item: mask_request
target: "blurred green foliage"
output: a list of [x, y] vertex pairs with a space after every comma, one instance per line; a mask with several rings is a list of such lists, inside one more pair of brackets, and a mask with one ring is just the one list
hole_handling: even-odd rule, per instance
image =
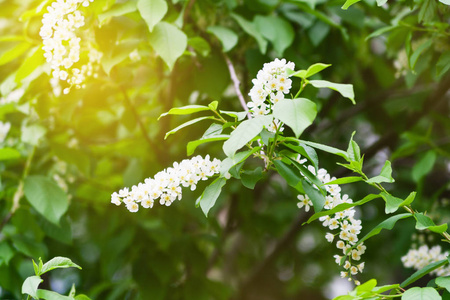
[[[450, 130], [449, 114], [450, 60], [450, 7], [444, 0], [389, 1], [378, 6], [375, 0], [363, 0], [343, 10], [344, 1], [304, 0], [170, 0], [145, 0], [131, 1], [97, 0], [82, 10], [87, 22], [81, 29], [94, 36], [90, 43], [103, 53], [98, 78], [89, 78], [84, 88], [56, 97], [49, 82], [51, 70], [44, 60], [39, 33], [42, 17], [51, 1], [3, 0], [0, 4], [0, 120], [12, 124], [7, 137], [0, 145], [0, 299], [21, 299], [21, 284], [34, 271], [30, 258], [47, 260], [56, 256], [64, 256], [83, 266], [83, 270], [57, 270], [48, 275], [42, 286], [68, 295], [73, 282], [79, 291], [97, 299], [325, 299], [339, 270], [332, 257], [334, 251], [324, 239], [325, 232], [319, 223], [300, 226], [309, 217], [296, 209], [296, 193], [276, 176], [268, 175], [251, 190], [243, 187], [239, 181], [230, 181], [207, 219], [194, 204], [206, 184], [169, 208], [159, 207], [131, 214], [110, 204], [110, 194], [124, 186], [135, 184], [186, 157], [186, 143], [200, 137], [205, 128], [197, 124], [163, 140], [165, 133], [188, 119], [167, 117], [157, 121], [159, 115], [175, 106], [209, 103], [217, 99], [222, 109], [241, 110], [227, 64], [232, 63], [241, 82], [241, 91], [246, 95], [257, 72], [265, 62], [284, 57], [301, 70], [318, 61], [334, 65], [314, 78], [354, 84], [357, 106], [341, 100], [339, 93], [307, 88], [303, 92], [319, 106], [317, 121], [303, 133], [302, 138], [345, 149], [352, 131], [365, 154], [365, 174], [378, 175], [387, 157], [393, 162], [395, 182], [389, 188], [404, 199], [412, 189], [417, 191], [415, 205], [440, 223], [448, 222]], [[406, 219], [398, 228], [367, 241], [366, 266], [361, 282], [377, 276], [379, 284], [399, 283], [412, 272], [401, 268], [400, 258], [410, 247], [414, 226]], [[370, 204], [359, 210], [366, 233], [384, 217], [382, 204]], [[319, 152], [321, 166], [337, 177], [348, 175], [347, 170], [335, 164], [335, 157]], [[220, 145], [211, 144], [196, 148], [196, 153], [224, 158]], [[346, 192], [356, 201], [368, 194], [367, 187], [358, 183], [347, 187]]]

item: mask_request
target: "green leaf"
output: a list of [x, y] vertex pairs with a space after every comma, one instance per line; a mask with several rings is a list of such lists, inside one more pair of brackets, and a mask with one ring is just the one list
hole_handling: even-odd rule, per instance
[[[421, 269], [417, 271], [400, 284], [400, 287], [404, 288], [414, 282], [436, 269], [446, 265], [449, 263], [448, 259], [444, 259], [439, 261], [431, 263]], [[422, 298], [417, 298], [420, 299]]]
[[137, 1], [130, 0], [123, 3], [116, 4], [111, 7], [110, 9], [105, 12], [98, 15], [99, 24], [100, 28], [109, 18], [114, 17], [122, 16], [129, 13], [133, 12], [137, 10]]
[[244, 186], [250, 189], [254, 189], [254, 188], [256, 184], [263, 176], [262, 169], [261, 167], [257, 167], [257, 168], [251, 171], [244, 171], [241, 175], [241, 181]]
[[198, 37], [193, 37], [188, 39], [188, 46], [189, 46], [198, 53], [202, 56], [205, 57], [209, 55], [211, 51], [211, 48], [209, 44], [206, 40], [202, 38], [197, 36]]
[[1, 148], [0, 151], [0, 161], [16, 159], [20, 158], [21, 155], [20, 152], [15, 149], [11, 148]]
[[347, 10], [350, 6], [362, 0], [347, 0], [342, 7], [343, 10]]
[[269, 115], [265, 116], [261, 116], [248, 120], [242, 122], [231, 134], [229, 139], [224, 143], [223, 148], [224, 153], [229, 157], [234, 156], [235, 152], [244, 146], [254, 138], [261, 132], [264, 127], [268, 127], [271, 123], [273, 119], [273, 115]]
[[[396, 28], [398, 28], [398, 26], [385, 26], [387, 27], [383, 27], [375, 31], [369, 35], [365, 38], [365, 41], [367, 41], [372, 38], [382, 35], [382, 34], [390, 31]], [[359, 1], [361, 0], [357, 0]]]
[[203, 138], [202, 138], [198, 140], [192, 141], [187, 144], [187, 154], [188, 156], [192, 155], [197, 147], [202, 144], [211, 142], [216, 141], [225, 140], [229, 139], [230, 135], [214, 135], [214, 136]]
[[441, 234], [447, 230], [449, 225], [445, 223], [437, 226], [430, 217], [427, 216], [422, 213], [415, 213], [414, 216], [416, 220], [416, 229], [421, 230], [429, 229], [431, 231]]
[[403, 213], [405, 214], [401, 214], [395, 215], [385, 220], [379, 224], [375, 227], [368, 233], [356, 243], [353, 247], [355, 247], [358, 245], [362, 243], [366, 240], [374, 236], [379, 234], [383, 228], [384, 229], [391, 230], [394, 226], [398, 220], [407, 218], [412, 216], [412, 215], [408, 213]]
[[356, 287], [355, 291], [356, 291], [358, 296], [360, 294], [363, 292], [367, 292], [371, 291], [376, 287], [377, 283], [378, 282], [374, 279], [370, 279], [370, 280]]
[[399, 204], [399, 207], [406, 206], [410, 204], [414, 201], [416, 194], [416, 192], [411, 192], [408, 196], [403, 202]]
[[353, 203], [344, 203], [340, 204], [333, 208], [332, 209], [316, 213], [312, 216], [309, 219], [306, 223], [308, 224], [317, 219], [323, 216], [331, 215], [345, 210], [356, 206], [362, 205], [370, 201], [380, 197], [380, 195], [373, 194], [369, 194], [369, 195], [363, 198], [363, 199]]
[[311, 125], [316, 117], [317, 113], [317, 108], [314, 102], [304, 98], [298, 98], [292, 100], [284, 99], [276, 103], [273, 107], [273, 115], [281, 121], [287, 125], [293, 130], [296, 137], [298, 138], [307, 127]]
[[261, 145], [250, 150], [240, 152], [236, 153], [233, 157], [228, 157], [222, 161], [220, 169], [220, 172], [221, 176], [225, 176], [225, 175], [231, 168], [247, 159], [249, 157], [254, 153], [259, 152], [262, 147]]
[[329, 146], [313, 142], [302, 140], [300, 140], [300, 142], [317, 149], [333, 154], [337, 155], [344, 158], [344, 159], [348, 160], [348, 157], [347, 153], [339, 149]]
[[351, 100], [353, 104], [356, 104], [354, 99], [355, 95], [354, 97], [353, 85], [349, 84], [341, 84], [333, 83], [328, 81], [320, 80], [312, 80], [308, 82], [316, 88], [328, 88], [336, 91], [340, 93], [342, 96]]
[[159, 116], [158, 120], [163, 117], [167, 115], [186, 115], [198, 112], [204, 111], [208, 111], [212, 110], [207, 106], [199, 105], [189, 105], [187, 106], [186, 106], [175, 108], [170, 109], [168, 112], [164, 113]]
[[146, 22], [150, 32], [152, 32], [156, 24], [160, 22], [167, 12], [168, 8], [166, 1], [162, 0], [138, 0], [137, 4], [137, 8], [139, 11], [142, 17]]
[[[447, 72], [450, 68], [450, 50], [443, 52], [439, 58], [436, 64], [436, 72], [438, 77], [441, 76]], [[447, 0], [448, 4], [446, 5], [450, 5], [450, 0]]]
[[283, 143], [283, 145], [293, 150], [310, 161], [313, 165], [316, 170], [318, 169], [318, 163], [319, 163], [317, 154], [313, 148], [301, 143], [298, 146], [287, 143]]
[[432, 150], [430, 150], [425, 153], [414, 166], [412, 170], [412, 177], [415, 182], [419, 182], [423, 177], [430, 173], [433, 168], [434, 165], [436, 160], [436, 152]]
[[382, 6], [387, 3], [388, 0], [376, 0], [377, 4], [377, 6], [381, 7]]
[[21, 132], [21, 138], [22, 142], [27, 143], [31, 145], [36, 146], [38, 145], [40, 140], [44, 137], [47, 131], [48, 130], [44, 127], [39, 125], [32, 125], [30, 126], [22, 127]]
[[31, 44], [27, 42], [21, 42], [12, 48], [7, 51], [3, 52], [0, 57], [0, 66], [8, 63], [12, 61], [23, 54], [24, 53], [30, 48]]
[[207, 186], [200, 198], [200, 206], [205, 216], [207, 216], [209, 211], [214, 205], [221, 192], [222, 187], [226, 184], [226, 179], [222, 177], [215, 179], [208, 187]]
[[302, 186], [305, 192], [306, 193], [313, 204], [314, 210], [316, 213], [321, 211], [323, 208], [326, 201], [326, 200], [325, 196], [310, 183], [302, 178], [301, 183], [302, 181]]
[[389, 290], [400, 288], [398, 287], [401, 285], [397, 284], [393, 284], [391, 285], [387, 285], [376, 287], [373, 289], [373, 292], [380, 293], [380, 294]]
[[79, 294], [81, 295], [77, 295], [75, 298], [75, 300], [90, 300], [92, 299], [87, 296], [83, 294]]
[[358, 145], [353, 139], [353, 137], [355, 134], [355, 132], [353, 132], [350, 139], [347, 151], [347, 155], [350, 160], [350, 161], [359, 162], [361, 161], [360, 147]]
[[186, 122], [180, 125], [168, 132], [166, 134], [164, 138], [165, 139], [170, 135], [175, 133], [181, 129], [204, 120], [212, 120], [216, 119], [212, 116], [207, 116], [205, 117], [200, 117]]
[[44, 274], [45, 273], [54, 269], [61, 268], [65, 268], [74, 267], [79, 269], [83, 269], [80, 266], [72, 262], [69, 258], [63, 257], [54, 257], [54, 258], [44, 264], [41, 270], [40, 275]]
[[149, 41], [154, 50], [158, 53], [168, 66], [171, 71], [174, 64], [179, 57], [183, 54], [186, 49], [187, 45], [187, 39], [186, 34], [175, 26], [166, 22], [160, 22], [155, 26], [150, 34]]
[[39, 276], [31, 276], [27, 278], [26, 279], [22, 284], [22, 288], [21, 290], [22, 294], [27, 294], [36, 299], [39, 299], [37, 294], [37, 290], [40, 283], [43, 282], [43, 278], [42, 280]]
[[37, 291], [37, 297], [38, 295], [39, 299], [52, 300], [73, 300], [73, 297], [70, 297], [62, 295], [52, 291], [40, 289], [38, 290]]
[[208, 128], [203, 135], [201, 139], [207, 138], [219, 135], [222, 133], [223, 129], [223, 125], [215, 123], [212, 123]]
[[10, 261], [14, 256], [15, 252], [13, 248], [9, 245], [7, 241], [4, 240], [0, 242], [0, 266], [3, 265], [8, 265]]
[[229, 29], [225, 27], [221, 26], [209, 26], [206, 31], [212, 34], [213, 34], [218, 38], [222, 45], [223, 52], [227, 52], [234, 48], [236, 45], [238, 41], [238, 37], [236, 33]]
[[25, 59], [22, 64], [17, 71], [15, 77], [15, 83], [19, 83], [24, 79], [30, 75], [34, 70], [40, 66], [45, 64], [44, 52], [41, 47], [38, 46], [29, 51], [29, 55]]
[[27, 199], [34, 209], [49, 221], [55, 224], [59, 224], [60, 217], [68, 210], [68, 198], [64, 191], [52, 180], [44, 176], [38, 175], [33, 175], [26, 178], [24, 182], [24, 192]]
[[450, 292], [450, 277], [439, 277], [435, 279], [435, 283], [439, 286], [445, 288], [446, 290]]
[[[420, 23], [427, 23], [432, 21], [436, 14], [437, 4], [438, 3], [434, 0], [426, 0], [421, 3], [421, 8], [418, 15], [418, 19]], [[430, 40], [428, 41], [433, 41], [431, 40]]]
[[362, 177], [352, 176], [348, 176], [350, 177], [345, 177], [333, 180], [324, 184], [325, 185], [326, 185], [339, 184], [337, 185], [344, 184], [352, 183], [356, 182], [363, 181], [363, 179]]
[[234, 13], [233, 14], [232, 12], [231, 17], [237, 21], [237, 22], [245, 32], [255, 38], [259, 46], [260, 52], [263, 54], [265, 54], [267, 47], [268, 42], [264, 38], [256, 27], [254, 23], [247, 20], [241, 16]]
[[391, 162], [387, 160], [384, 165], [381, 171], [380, 175], [373, 177], [366, 181], [368, 183], [382, 183], [384, 182], [391, 183], [396, 181], [391, 177], [392, 171]]
[[248, 113], [244, 111], [242, 112], [226, 111], [220, 110], [221, 115], [222, 114], [225, 114], [235, 118], [239, 121], [243, 120], [246, 116], [247, 114]]
[[312, 65], [306, 70], [302, 70], [291, 73], [290, 76], [298, 77], [304, 79], [305, 79], [322, 71], [322, 70], [331, 66], [331, 64], [330, 64], [317, 63]]
[[279, 174], [285, 179], [288, 184], [289, 185], [295, 188], [297, 188], [301, 182], [302, 178], [300, 174], [297, 170], [290, 167], [280, 160], [274, 160], [273, 162]]
[[295, 34], [291, 24], [285, 20], [280, 17], [276, 16], [265, 16], [257, 15], [254, 19], [254, 23], [257, 29], [261, 32], [264, 37], [272, 43], [274, 48], [278, 55], [283, 56], [284, 51], [293, 43]]
[[109, 75], [113, 67], [119, 64], [125, 60], [128, 59], [131, 52], [137, 49], [138, 45], [138, 41], [131, 39], [129, 40], [124, 40], [114, 46], [113, 50], [102, 58], [101, 65], [105, 73]]
[[[409, 61], [408, 59], [410, 69], [414, 71], [416, 63], [417, 63], [418, 59], [422, 53], [428, 49], [433, 43], [434, 42], [430, 39], [420, 45], [409, 57]], [[424, 1], [428, 1], [430, 0], [426, 0]]]
[[385, 201], [386, 202], [385, 211], [386, 214], [392, 213], [398, 210], [398, 209], [403, 202], [403, 200], [399, 198], [393, 196], [385, 192], [381, 192], [380, 194], [381, 196]]

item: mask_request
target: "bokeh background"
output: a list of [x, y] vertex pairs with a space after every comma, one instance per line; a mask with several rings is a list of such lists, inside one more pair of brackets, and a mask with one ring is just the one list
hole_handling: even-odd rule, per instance
[[[50, 82], [51, 71], [41, 52], [42, 40], [39, 34], [43, 15], [52, 1], [2, 0], [0, 6], [0, 121], [12, 124], [0, 147], [0, 299], [20, 299], [23, 279], [33, 274], [31, 259], [66, 256], [84, 268], [53, 271], [45, 279], [42, 286], [66, 294], [72, 285], [93, 299], [330, 299], [353, 287], [339, 276], [340, 269], [332, 257], [338, 250], [325, 241], [325, 228], [318, 222], [302, 226], [310, 215], [297, 209], [297, 194], [276, 174], [267, 174], [254, 190], [246, 189], [238, 180], [230, 180], [207, 219], [195, 204], [203, 186], [193, 192], [185, 191], [182, 200], [169, 207], [159, 206], [133, 214], [110, 203], [111, 194], [123, 187], [135, 184], [186, 157], [186, 143], [200, 137], [209, 124], [199, 123], [164, 140], [165, 133], [188, 119], [183, 116], [167, 116], [157, 121], [159, 115], [175, 106], [219, 102], [219, 109], [242, 111], [231, 79], [229, 65], [233, 66], [241, 84], [240, 89], [246, 98], [258, 70], [275, 58], [285, 58], [301, 69], [318, 62], [333, 64], [316, 78], [355, 85], [356, 106], [335, 92], [307, 88], [303, 95], [317, 103], [320, 112], [316, 121], [301, 138], [345, 149], [353, 130], [364, 155], [365, 173], [377, 175], [387, 158], [392, 161], [396, 182], [385, 187], [397, 197], [405, 197], [413, 190], [418, 191], [413, 207], [426, 212], [439, 224], [449, 221], [450, 137], [449, 105], [450, 72], [450, 6], [445, 1], [429, 0], [383, 1], [364, 0], [343, 11], [343, 0], [151, 0], [143, 1], [97, 0], [79, 9], [85, 17], [85, 25], [77, 31], [82, 43], [81, 60], [86, 59], [90, 46], [103, 54], [94, 76], [87, 78], [82, 89], [72, 89], [69, 94], [56, 95]], [[415, 231], [413, 222], [405, 220], [367, 242], [366, 267], [359, 280], [377, 279], [379, 284], [399, 283], [414, 271], [403, 268], [400, 258], [414, 245], [441, 243], [435, 235]], [[31, 175], [65, 192], [51, 201], [67, 201], [68, 208], [59, 223], [52, 222], [31, 203], [20, 187]], [[358, 209], [365, 233], [385, 218], [383, 202], [372, 202]], [[330, 154], [319, 152], [320, 165], [336, 177], [350, 175]], [[372, 191], [363, 183], [343, 186], [343, 191], [356, 201]], [[225, 159], [219, 142], [197, 148], [195, 153]], [[142, 6], [167, 8], [161, 19], [146, 15]], [[152, 32], [145, 18], [155, 21]], [[14, 196], [19, 197], [19, 208], [14, 207]], [[247, 162], [256, 166], [262, 162]]]

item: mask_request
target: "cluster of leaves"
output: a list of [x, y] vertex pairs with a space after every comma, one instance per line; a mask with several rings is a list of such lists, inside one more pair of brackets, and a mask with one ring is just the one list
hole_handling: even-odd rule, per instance
[[[395, 195], [406, 195], [416, 186], [416, 206], [445, 222], [448, 214], [444, 209], [435, 210], [445, 196], [448, 179], [445, 175], [445, 161], [449, 156], [448, 144], [449, 128], [445, 94], [448, 88], [448, 5], [435, 0], [391, 1], [380, 7], [373, 1], [361, 1], [342, 11], [343, 1], [308, 1], [232, 0], [214, 1], [146, 0], [131, 1], [95, 0], [84, 12], [87, 29], [96, 35], [91, 42], [103, 53], [99, 77], [86, 82], [87, 87], [57, 98], [51, 93], [49, 69], [42, 54], [39, 32], [42, 16], [52, 1], [1, 1], [0, 21], [0, 120], [13, 125], [0, 150], [0, 275], [1, 297], [20, 299], [21, 285], [33, 268], [29, 258], [67, 256], [85, 266], [83, 273], [49, 273], [49, 283], [61, 278], [68, 283], [59, 293], [67, 294], [73, 281], [92, 298], [191, 299], [229, 299], [231, 295], [248, 299], [265, 296], [280, 299], [299, 297], [322, 297], [323, 286], [330, 281], [329, 269], [334, 265], [322, 241], [321, 229], [288, 230], [291, 220], [302, 223], [308, 219], [292, 210], [298, 181], [291, 173], [299, 168], [292, 160], [275, 160], [272, 165], [294, 189], [288, 189], [275, 178], [264, 177], [254, 186], [262, 171], [251, 158], [246, 160], [246, 170], [236, 169], [246, 158], [231, 155], [238, 145], [230, 142], [227, 161], [250, 189], [243, 189], [237, 180], [227, 183], [210, 214], [225, 217], [205, 219], [193, 204], [197, 195], [187, 196], [169, 211], [155, 209], [132, 217], [107, 205], [112, 191], [134, 184], [185, 156], [185, 145], [189, 143], [188, 152], [221, 153], [218, 143], [195, 149], [207, 139], [190, 142], [200, 135], [200, 124], [193, 124], [192, 130], [162, 142], [164, 135], [173, 125], [171, 114], [157, 122], [157, 116], [173, 107], [195, 103], [207, 107], [211, 101], [220, 99], [220, 112], [241, 110], [235, 95], [227, 89], [231, 84], [230, 63], [234, 65], [245, 93], [263, 63], [282, 56], [304, 69], [318, 61], [334, 64], [333, 72], [323, 70], [324, 77], [335, 82], [353, 82], [359, 101], [355, 108], [335, 99], [340, 93], [327, 93], [310, 87], [330, 86], [319, 73], [302, 92], [303, 97], [315, 100], [315, 107], [306, 118], [308, 126], [316, 116], [318, 122], [309, 127], [290, 118], [288, 108], [282, 108], [280, 113], [296, 135], [303, 131], [303, 138], [343, 148], [354, 128], [364, 135], [366, 173], [373, 174], [382, 167], [374, 157], [382, 149], [390, 149], [392, 165], [398, 164]], [[403, 235], [392, 234], [395, 252], [386, 262], [386, 267], [396, 266], [410, 244], [410, 227], [402, 227]], [[285, 139], [283, 151], [308, 154], [315, 145]], [[297, 249], [296, 244], [312, 236], [316, 241], [314, 251]], [[392, 198], [380, 192], [392, 211], [406, 197]], [[376, 209], [368, 223], [374, 227], [380, 222], [379, 204], [372, 203]], [[320, 164], [337, 173], [333, 158], [324, 156]], [[383, 271], [385, 282], [398, 281], [394, 272]], [[354, 197], [364, 197], [366, 189], [355, 184]], [[271, 136], [261, 136], [265, 149], [275, 142]], [[203, 200], [199, 203], [207, 212], [214, 203]], [[243, 114], [236, 113], [227, 121], [242, 120]], [[394, 67], [394, 59], [403, 62], [399, 73]], [[387, 166], [379, 176], [387, 178]], [[130, 57], [136, 50], [140, 61]], [[275, 242], [275, 252], [266, 253]]]

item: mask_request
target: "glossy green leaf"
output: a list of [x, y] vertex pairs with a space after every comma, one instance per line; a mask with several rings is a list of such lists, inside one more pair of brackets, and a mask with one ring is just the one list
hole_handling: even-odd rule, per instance
[[449, 263], [448, 259], [444, 259], [439, 261], [431, 263], [421, 269], [417, 271], [400, 284], [400, 287], [404, 288], [413, 283], [424, 276], [437, 269], [448, 264]]
[[261, 167], [257, 167], [257, 168], [251, 171], [245, 171], [240, 175], [242, 184], [246, 187], [250, 189], [254, 189], [255, 186], [258, 181], [263, 178], [262, 168]]
[[243, 147], [260, 133], [264, 127], [268, 127], [271, 123], [273, 119], [272, 115], [258, 117], [248, 120], [242, 122], [231, 134], [229, 139], [224, 143], [223, 148], [224, 153], [229, 157], [234, 156], [235, 152]]
[[207, 216], [209, 211], [215, 204], [215, 203], [221, 192], [222, 187], [226, 184], [226, 179], [222, 177], [215, 179], [208, 187], [207, 186], [200, 198], [200, 206], [205, 216]]
[[324, 184], [326, 185], [339, 184], [337, 185], [344, 184], [352, 183], [356, 182], [363, 181], [363, 179], [362, 177], [352, 176], [348, 176], [350, 177], [345, 177], [336, 179], [326, 183]]
[[254, 19], [255, 26], [263, 36], [272, 43], [274, 48], [278, 55], [282, 56], [285, 50], [293, 43], [295, 34], [292, 25], [288, 22], [282, 18], [274, 15], [269, 16], [265, 16], [257, 15]]
[[387, 285], [376, 287], [373, 289], [374, 292], [379, 293], [383, 293], [390, 290], [399, 288], [400, 285], [398, 284], [393, 284], [391, 285]]
[[38, 175], [33, 175], [26, 178], [24, 182], [24, 192], [28, 201], [33, 207], [38, 212], [49, 221], [55, 224], [59, 224], [60, 217], [68, 210], [68, 199], [66, 193], [52, 180], [44, 176]]
[[220, 111], [221, 114], [225, 114], [235, 118], [237, 118], [238, 121], [242, 121], [247, 115], [247, 112], [243, 111], [244, 112], [225, 111], [221, 110]]
[[312, 65], [306, 70], [302, 70], [294, 72], [291, 74], [289, 75], [292, 76], [297, 77], [305, 79], [310, 77], [320, 72], [326, 68], [330, 67], [332, 65], [330, 64], [317, 63]]
[[406, 206], [407, 206], [413, 202], [415, 198], [416, 194], [416, 192], [411, 192], [408, 196], [403, 202], [399, 204], [399, 207]]
[[320, 218], [320, 217], [334, 214], [338, 212], [340, 212], [353, 207], [362, 205], [377, 198], [380, 198], [380, 195], [373, 194], [369, 194], [369, 195], [363, 198], [363, 199], [353, 203], [342, 203], [333, 208], [332, 209], [316, 213], [312, 216], [310, 217], [306, 223], [310, 223], [315, 220]]
[[351, 100], [353, 104], [355, 104], [353, 86], [352, 84], [343, 84], [333, 83], [328, 81], [322, 80], [312, 80], [308, 82], [316, 88], [328, 88], [336, 91], [340, 93], [342, 96]]
[[259, 147], [254, 147], [253, 149], [236, 153], [233, 157], [228, 157], [223, 160], [221, 164], [220, 171], [221, 176], [225, 176], [226, 173], [234, 166], [242, 162], [252, 155], [254, 153], [258, 152], [263, 147], [261, 146], [257, 146]]
[[302, 178], [300, 174], [297, 169], [295, 169], [289, 166], [280, 160], [274, 160], [274, 164], [279, 174], [285, 179], [288, 184], [289, 185], [295, 188], [296, 187], [301, 183]]
[[234, 48], [238, 42], [238, 38], [237, 34], [230, 29], [226, 27], [220, 26], [210, 26], [207, 28], [207, 32], [214, 34], [219, 40], [221, 42], [222, 46], [223, 52], [227, 52]]
[[346, 1], [342, 7], [342, 9], [346, 10], [352, 5], [362, 0], [346, 0]]
[[177, 59], [183, 54], [186, 49], [187, 45], [187, 38], [186, 34], [175, 26], [169, 23], [162, 21], [155, 25], [152, 32], [150, 33], [149, 42], [153, 49], [158, 53], [168, 66], [171, 71]]
[[[420, 56], [421, 55], [429, 48], [432, 46], [433, 42], [431, 39], [430, 39], [421, 44], [409, 57], [409, 65], [412, 71], [413, 70], [414, 71], [416, 64], [417, 63]], [[430, 0], [426, 0], [424, 1], [428, 1]]]
[[314, 210], [316, 213], [321, 211], [323, 208], [325, 204], [326, 200], [325, 196], [310, 183], [302, 178], [301, 183], [302, 181], [302, 186], [305, 192], [306, 193], [313, 204]]
[[450, 277], [439, 277], [435, 279], [435, 283], [439, 286], [445, 288], [446, 290], [450, 292]]
[[142, 17], [146, 22], [150, 32], [152, 32], [156, 24], [160, 22], [167, 12], [168, 8], [166, 1], [162, 0], [138, 0], [137, 4], [137, 8], [139, 11]]
[[297, 146], [298, 145], [293, 145], [289, 143], [283, 143], [283, 145], [296, 152], [302, 156], [310, 161], [317, 171], [319, 162], [317, 154], [313, 148], [301, 143]]
[[307, 127], [311, 125], [316, 117], [317, 113], [317, 108], [314, 102], [304, 98], [298, 98], [293, 100], [285, 99], [276, 103], [273, 107], [273, 113], [274, 117], [285, 123], [287, 125], [293, 130], [296, 137], [298, 138]]
[[385, 213], [388, 214], [392, 213], [398, 210], [398, 209], [403, 202], [403, 200], [394, 196], [391, 195], [385, 192], [381, 192], [380, 194], [383, 199], [385, 200], [386, 204], [385, 209]]
[[200, 117], [186, 122], [180, 125], [166, 133], [164, 139], [167, 139], [167, 137], [175, 133], [181, 129], [189, 126], [204, 120], [212, 120], [216, 119], [212, 116], [207, 116], [205, 117]]
[[22, 294], [27, 294], [36, 299], [39, 299], [37, 294], [37, 290], [40, 283], [43, 282], [43, 278], [42, 280], [39, 276], [30, 276], [23, 282], [21, 290]]
[[40, 274], [41, 275], [45, 273], [54, 269], [61, 268], [65, 268], [74, 267], [79, 269], [83, 269], [80, 266], [72, 262], [69, 258], [63, 257], [54, 257], [43, 265]]
[[395, 215], [385, 220], [376, 226], [368, 233], [362, 238], [360, 239], [354, 247], [362, 243], [366, 240], [374, 236], [379, 234], [383, 229], [390, 230], [395, 226], [396, 222], [400, 220], [400, 219], [404, 219], [412, 216], [412, 215], [408, 213], [403, 213], [405, 214], [401, 214]]
[[350, 161], [359, 162], [361, 161], [361, 157], [360, 148], [357, 143], [353, 140], [353, 136], [354, 136], [356, 132], [353, 132], [350, 139], [347, 150], [347, 155], [350, 160]]
[[373, 177], [366, 181], [368, 183], [381, 183], [385, 182], [390, 183], [395, 182], [391, 175], [392, 175], [392, 171], [391, 162], [387, 160], [384, 165], [381, 171], [380, 175]]
[[193, 141], [189, 142], [187, 145], [187, 154], [188, 156], [192, 155], [197, 147], [202, 144], [217, 141], [226, 140], [231, 136], [229, 135], [215, 135], [213, 136], [208, 136], [208, 137]]
[[199, 105], [186, 105], [188, 106], [179, 107], [170, 109], [168, 112], [164, 113], [159, 116], [158, 120], [163, 117], [167, 115], [186, 115], [198, 112], [204, 111], [208, 111], [211, 109], [207, 106]]
[[223, 130], [223, 126], [222, 124], [212, 123], [208, 128], [203, 135], [201, 139], [212, 137], [216, 136], [221, 134]]
[[431, 231], [441, 234], [447, 230], [449, 225], [445, 223], [440, 225], [436, 225], [431, 218], [427, 216], [422, 213], [415, 213], [414, 216], [416, 220], [416, 229], [421, 230], [429, 229]]
[[303, 140], [300, 140], [300, 142], [317, 149], [333, 154], [337, 155], [344, 158], [344, 159], [348, 160], [348, 156], [347, 153], [339, 149], [329, 146], [322, 144], [317, 143]]
[[257, 28], [256, 27], [254, 23], [247, 20], [238, 14], [233, 13], [232, 12], [231, 17], [236, 20], [236, 21], [246, 33], [253, 37], [257, 42], [259, 46], [260, 52], [263, 54], [265, 54], [267, 47], [268, 42], [267, 41], [261, 34]]
[[37, 291], [37, 297], [38, 295], [39, 299], [50, 300], [73, 300], [73, 297], [69, 297], [52, 291], [40, 289], [38, 290]]

